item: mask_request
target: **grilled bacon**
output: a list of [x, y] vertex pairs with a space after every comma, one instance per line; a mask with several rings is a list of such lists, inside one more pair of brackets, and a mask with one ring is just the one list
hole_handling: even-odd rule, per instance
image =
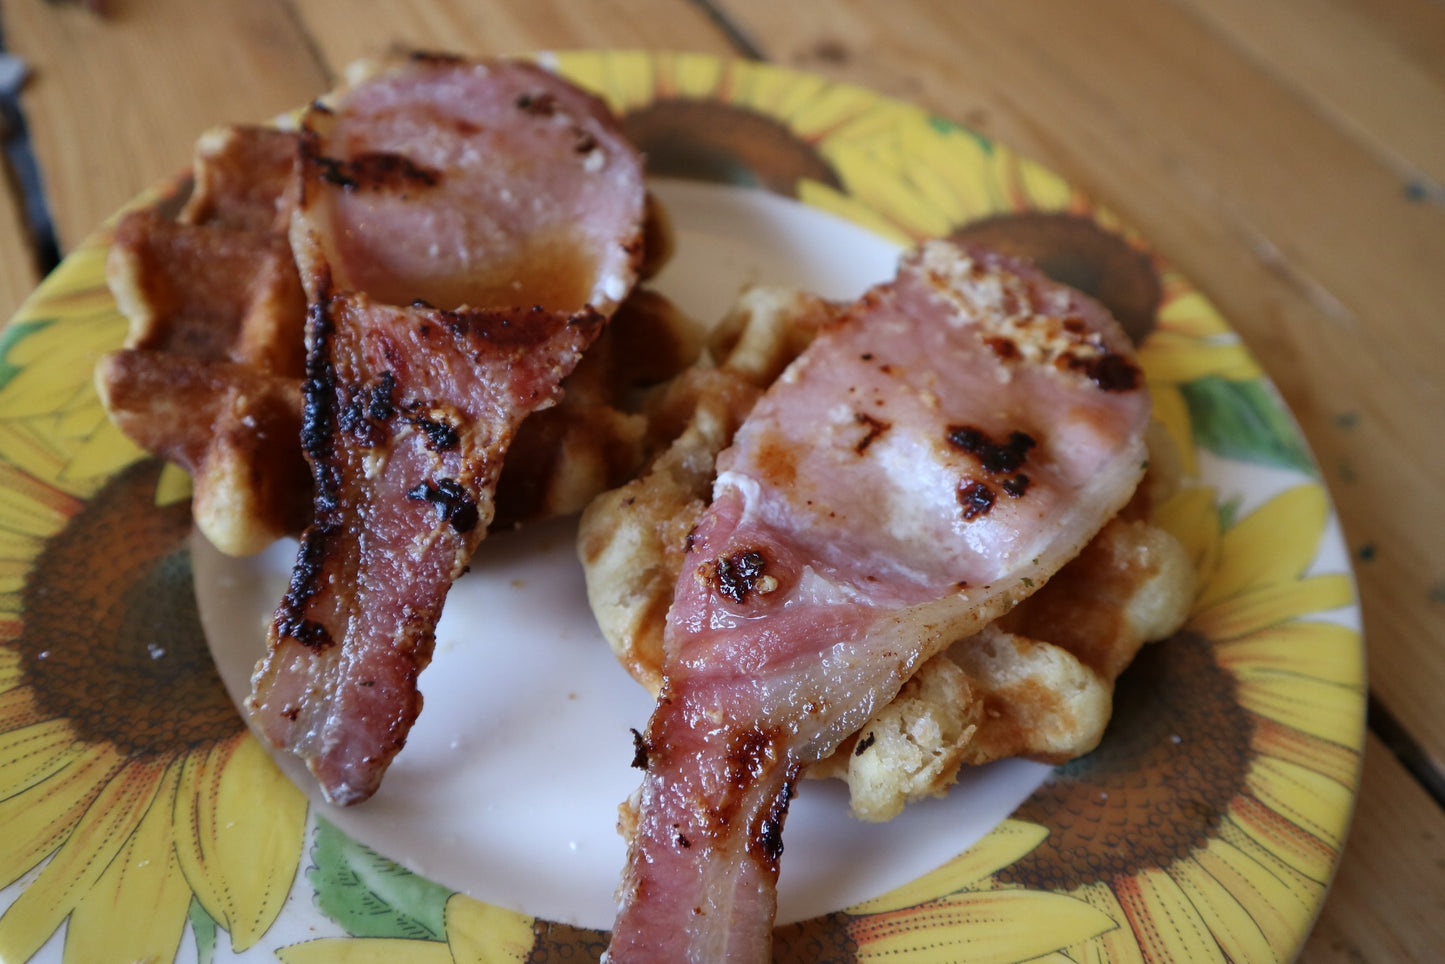
[[268, 653], [257, 666], [248, 707], [266, 737], [304, 759], [330, 801], [349, 805], [371, 797], [421, 709], [416, 677], [430, 660], [441, 604], [493, 518], [495, 485], [509, 444], [526, 415], [557, 402], [559, 386], [637, 278], [646, 201], [640, 161], [601, 102], [532, 64], [418, 55], [399, 67], [371, 74], [308, 112], [303, 123], [297, 206], [290, 237], [309, 302], [302, 443], [315, 483], [314, 520], [303, 534], [293, 575], [268, 634]]
[[1127, 338], [1101, 307], [1025, 264], [990, 252], [932, 242], [905, 257], [895, 281], [872, 289], [840, 319], [829, 324], [758, 402], [719, 461], [711, 503], [691, 534], [665, 631], [662, 692], [636, 755], [644, 769], [609, 961], [767, 960], [784, 821], [800, 770], [830, 754], [886, 703], [925, 660], [1001, 616], [1071, 558], [1127, 502], [1142, 476], [1149, 402]]

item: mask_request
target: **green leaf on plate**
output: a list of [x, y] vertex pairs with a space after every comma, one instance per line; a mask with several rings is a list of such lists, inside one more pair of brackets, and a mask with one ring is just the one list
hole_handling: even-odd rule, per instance
[[31, 334], [52, 324], [55, 319], [38, 319], [9, 325], [0, 336], [0, 388], [4, 387], [23, 368], [8, 361], [8, 355], [12, 348]]
[[312, 853], [314, 864], [307, 872], [321, 910], [353, 936], [445, 941], [444, 908], [451, 891], [410, 871], [355, 840], [325, 820], [318, 818], [315, 844]]
[[198, 900], [193, 897], [188, 914], [192, 930], [196, 940], [198, 964], [211, 964], [216, 946], [217, 923]]
[[1221, 532], [1226, 531], [1233, 527], [1238, 519], [1243, 502], [1242, 497], [1236, 495], [1221, 502], [1218, 507], [1219, 528]]
[[940, 133], [946, 134], [956, 130], [973, 138], [983, 153], [992, 154], [996, 148], [993, 141], [971, 127], [950, 120], [931, 115], [927, 118], [929, 126]]
[[1263, 380], [1236, 381], [1210, 376], [1180, 386], [1190, 414], [1196, 442], [1205, 449], [1224, 457], [1255, 464], [1294, 469], [1313, 476], [1317, 474], [1308, 450], [1280, 400]]

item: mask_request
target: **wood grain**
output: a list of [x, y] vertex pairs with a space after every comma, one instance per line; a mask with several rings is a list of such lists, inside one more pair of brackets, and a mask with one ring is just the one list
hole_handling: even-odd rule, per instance
[[107, 5], [108, 16], [100, 18], [77, 5], [25, 2], [4, 4], [6, 43], [30, 64], [33, 74], [21, 97], [61, 250], [68, 250], [137, 192], [183, 170], [190, 162], [192, 143], [207, 128], [221, 123], [261, 121], [308, 99], [325, 86], [325, 76], [281, 0], [212, 0], [203, 4], [177, 0], [118, 0]]
[[727, 54], [734, 53], [724, 34], [696, 5], [685, 0], [597, 0], [585, 3], [547, 0], [526, 3], [425, 0], [397, 4], [380, 0], [293, 0], [300, 19], [333, 72], [358, 58], [379, 56], [396, 47], [453, 51], [473, 55], [506, 55], [575, 48], [636, 48], [669, 49]]
[[1445, 328], [1435, 320], [1445, 299], [1445, 208], [1412, 196], [1405, 181], [1379, 154], [1257, 64], [1184, 8], [1145, 0], [1023, 4], [984, 0], [964, 6], [923, 0], [893, 3], [884, 19], [864, 0], [819, 0], [785, 9], [767, 0], [727, 0], [723, 8], [768, 56], [913, 100], [944, 116], [966, 121], [1040, 159], [1136, 225], [1222, 308], [1281, 389], [1317, 455], [1339, 508], [1350, 545], [1357, 550], [1374, 689], [1437, 763], [1445, 760], [1445, 726], [1434, 705], [1445, 678], [1445, 546], [1435, 535], [1445, 527], [1445, 448], [1433, 443], [1445, 421]]
[[8, 179], [0, 179], [0, 323], [8, 319], [38, 281], [38, 274], [23, 216], [23, 203]]
[[1288, 4], [1255, 2], [1251, 0], [1180, 0], [1189, 11], [1266, 74], [1325, 116], [1330, 124], [1355, 137], [1386, 164], [1423, 191], [1445, 191], [1445, 81], [1427, 65], [1408, 53], [1389, 32], [1376, 28], [1374, 11], [1356, 0], [1299, 0]]
[[1302, 964], [1384, 964], [1394, 962], [1435, 960], [1445, 945], [1445, 891], [1440, 884], [1445, 875], [1445, 814], [1419, 787], [1381, 742], [1371, 737], [1365, 757], [1363, 786], [1345, 855], [1320, 918], [1299, 958]]

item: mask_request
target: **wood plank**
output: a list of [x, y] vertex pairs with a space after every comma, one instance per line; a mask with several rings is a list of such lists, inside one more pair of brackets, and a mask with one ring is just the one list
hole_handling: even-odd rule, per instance
[[1363, 784], [1354, 823], [1339, 870], [1321, 915], [1299, 959], [1306, 964], [1358, 964], [1436, 960], [1445, 944], [1445, 890], [1440, 886], [1445, 865], [1445, 814], [1378, 740], [1370, 738], [1365, 759]]
[[518, 3], [501, 0], [414, 0], [403, 5], [377, 0], [294, 0], [298, 15], [334, 72], [355, 59], [381, 56], [394, 47], [453, 51], [473, 55], [501, 55], [576, 48], [640, 48], [684, 50], [728, 55], [736, 53], [721, 30], [693, 3], [682, 0], [590, 0], [586, 3], [551, 0]]
[[15, 310], [34, 287], [39, 279], [31, 244], [25, 227], [22, 203], [10, 178], [0, 177], [0, 325], [9, 319]]
[[1415, 63], [1435, 76], [1440, 82], [1445, 83], [1445, 6], [1435, 0], [1356, 0], [1376, 29], [1386, 31], [1398, 48], [1409, 52]]
[[61, 249], [66, 251], [136, 193], [181, 171], [189, 163], [193, 141], [207, 128], [221, 123], [262, 121], [311, 98], [325, 86], [325, 75], [287, 11], [285, 0], [218, 0], [201, 4], [180, 0], [110, 3], [103, 19], [74, 4], [10, 3], [4, 6], [7, 45], [30, 64], [33, 74], [21, 97]]
[[1105, 0], [1089, 5], [980, 0], [967, 6], [917, 0], [894, 2], [885, 20], [864, 0], [822, 0], [784, 7], [766, 0], [726, 0], [722, 8], [772, 58], [872, 86], [968, 123], [1042, 160], [1138, 227], [1220, 306], [1273, 377], [1302, 425], [1337, 500], [1349, 542], [1357, 549], [1374, 690], [1438, 764], [1445, 760], [1445, 722], [1436, 711], [1436, 695], [1445, 684], [1445, 546], [1435, 535], [1445, 529], [1445, 451], [1433, 443], [1445, 418], [1445, 326], [1438, 325], [1438, 305], [1445, 302], [1445, 207], [1410, 199], [1398, 174], [1182, 10], [1162, 1]]
[[1434, 182], [1427, 186], [1433, 192], [1445, 192], [1445, 81], [1417, 59], [1407, 47], [1356, 0], [1294, 0], [1290, 3], [1259, 3], [1254, 0], [1179, 0], [1193, 14], [1258, 65], [1328, 116], [1332, 123], [1355, 136], [1409, 180]]

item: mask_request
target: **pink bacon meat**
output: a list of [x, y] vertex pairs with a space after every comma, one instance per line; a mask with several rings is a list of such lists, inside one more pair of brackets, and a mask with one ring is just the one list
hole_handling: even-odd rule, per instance
[[418, 56], [399, 68], [373, 75], [307, 113], [300, 151], [299, 197], [290, 235], [309, 301], [303, 446], [316, 482], [314, 521], [303, 534], [292, 579], [269, 631], [268, 652], [255, 669], [249, 711], [269, 740], [303, 758], [331, 802], [349, 805], [371, 797], [422, 707], [416, 680], [433, 652], [435, 626], [451, 583], [461, 574], [492, 517], [495, 486], [508, 445], [527, 414], [556, 403], [559, 385], [634, 282], [641, 249], [645, 193], [641, 162], [602, 103], [532, 64]]
[[719, 461], [713, 502], [692, 534], [665, 631], [665, 682], [635, 761], [645, 770], [609, 961], [764, 961], [769, 953], [784, 819], [799, 771], [830, 753], [893, 696], [924, 660], [1000, 616], [1068, 561], [1129, 498], [1143, 473], [1149, 402], [1128, 340], [1103, 308], [1024, 263], [989, 252], [932, 242], [906, 256], [895, 281], [875, 288], [822, 333], [764, 396]]

